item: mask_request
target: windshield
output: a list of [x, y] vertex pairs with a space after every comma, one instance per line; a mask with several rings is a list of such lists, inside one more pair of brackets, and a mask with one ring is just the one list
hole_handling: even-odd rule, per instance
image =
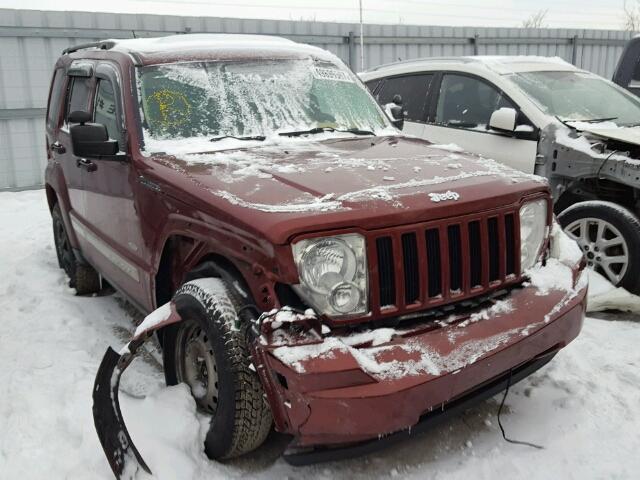
[[196, 137], [214, 139], [231, 137], [246, 140], [262, 140], [268, 136], [286, 132], [297, 132], [315, 129], [356, 130], [380, 131], [390, 125], [369, 94], [347, 69], [328, 62], [309, 60], [274, 60], [219, 62], [198, 62], [158, 65], [139, 68], [138, 77], [140, 100], [146, 139], [188, 139]]
[[553, 71], [551, 72], [529, 72], [510, 75], [510, 79], [534, 101], [547, 114], [559, 117], [562, 121], [599, 121], [610, 120], [620, 125], [630, 125], [640, 123], [640, 101], [619, 87], [593, 74], [571, 71]]

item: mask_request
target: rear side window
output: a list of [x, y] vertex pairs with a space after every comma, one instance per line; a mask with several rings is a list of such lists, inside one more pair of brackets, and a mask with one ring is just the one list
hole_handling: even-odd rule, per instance
[[91, 90], [90, 79], [89, 77], [70, 77], [70, 84], [68, 90], [65, 115], [65, 122], [67, 122], [69, 114], [75, 111], [88, 111], [90, 91]]
[[56, 69], [53, 78], [48, 107], [47, 120], [47, 124], [50, 128], [54, 128], [58, 126], [58, 122], [60, 110], [60, 103], [62, 95], [62, 90], [65, 77], [61, 69]]
[[427, 96], [431, 82], [433, 78], [433, 74], [419, 74], [406, 76], [390, 78], [386, 79], [380, 91], [377, 96], [378, 101], [382, 105], [392, 102], [394, 96], [398, 94], [402, 97], [403, 103], [403, 107], [406, 112], [406, 120], [417, 122], [425, 122], [426, 104]]
[[450, 74], [444, 74], [442, 81], [437, 105], [436, 118], [436, 123], [448, 126], [464, 128], [486, 128], [493, 112], [502, 107], [516, 108], [500, 91], [481, 80], [464, 75]]
[[379, 79], [375, 79], [377, 80], [372, 80], [365, 83], [365, 84], [368, 89], [372, 94], [375, 93], [376, 89], [381, 82], [383, 80]]
[[110, 138], [117, 140], [121, 144], [120, 134], [120, 130], [118, 126], [117, 113], [113, 86], [109, 80], [104, 79], [100, 79], [96, 91], [96, 96], [94, 104], [94, 122], [102, 124], [106, 126]]

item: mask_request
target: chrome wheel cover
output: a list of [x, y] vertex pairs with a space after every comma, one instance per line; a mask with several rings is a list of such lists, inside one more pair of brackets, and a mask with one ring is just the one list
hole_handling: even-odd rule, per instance
[[629, 249], [627, 243], [619, 230], [610, 223], [602, 219], [590, 217], [585, 217], [571, 223], [565, 228], [565, 232], [578, 243], [586, 258], [589, 266], [599, 273], [603, 275], [614, 285], [619, 285], [624, 277], [629, 266]]
[[210, 414], [214, 414], [217, 408], [218, 398], [218, 375], [214, 352], [206, 333], [195, 321], [187, 320], [179, 332], [176, 344], [175, 357], [176, 370], [178, 382], [186, 383], [190, 388], [197, 405], [202, 410]]

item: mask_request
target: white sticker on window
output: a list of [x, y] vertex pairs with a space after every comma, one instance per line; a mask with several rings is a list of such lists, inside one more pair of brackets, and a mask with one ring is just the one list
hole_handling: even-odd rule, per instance
[[318, 79], [336, 81], [346, 82], [353, 83], [353, 79], [351, 77], [348, 72], [335, 68], [329, 68], [321, 67], [314, 65], [312, 69], [313, 71], [313, 76]]

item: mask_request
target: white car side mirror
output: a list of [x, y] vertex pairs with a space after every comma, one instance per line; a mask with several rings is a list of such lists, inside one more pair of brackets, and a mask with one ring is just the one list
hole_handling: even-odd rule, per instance
[[516, 119], [517, 113], [515, 109], [503, 107], [493, 112], [490, 118], [489, 127], [495, 130], [507, 132], [514, 132], [516, 125]]

